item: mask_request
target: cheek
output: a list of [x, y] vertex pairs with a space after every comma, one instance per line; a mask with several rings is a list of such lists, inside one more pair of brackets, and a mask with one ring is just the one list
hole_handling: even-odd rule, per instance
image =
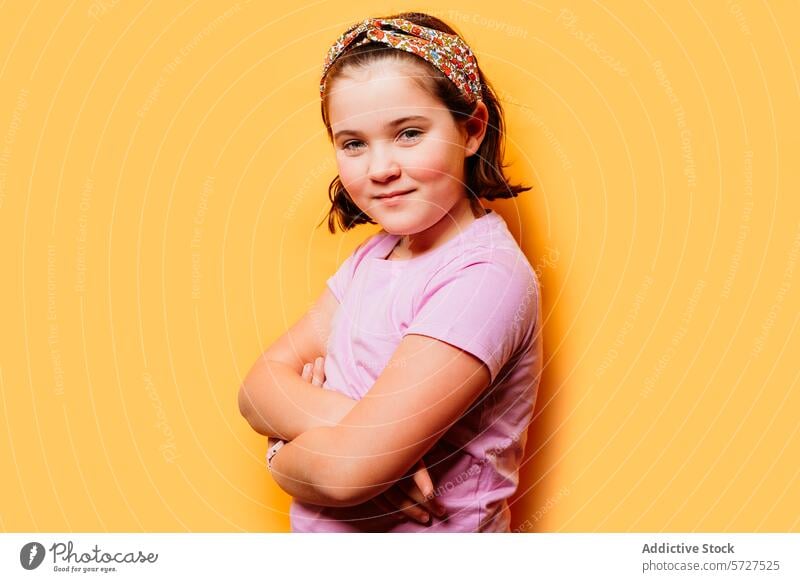
[[363, 183], [364, 177], [364, 173], [359, 164], [351, 159], [343, 158], [338, 158], [337, 163], [339, 176], [341, 181], [350, 194], [353, 195], [355, 190]]
[[461, 180], [463, 176], [463, 158], [459, 157], [458, 152], [452, 147], [441, 147], [441, 143], [431, 145], [435, 147], [421, 149], [415, 152], [414, 160], [410, 160], [406, 167], [409, 175], [416, 180], [427, 182], [448, 182], [453, 179]]

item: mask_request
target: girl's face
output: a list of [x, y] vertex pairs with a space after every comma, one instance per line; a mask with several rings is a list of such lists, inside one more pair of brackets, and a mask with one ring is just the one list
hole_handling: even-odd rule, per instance
[[424, 74], [424, 68], [393, 63], [377, 62], [367, 69], [350, 70], [329, 82], [328, 111], [340, 179], [355, 204], [389, 233], [403, 235], [416, 234], [431, 228], [450, 213], [455, 216], [469, 206], [464, 183], [465, 158], [476, 152], [485, 131], [470, 132], [470, 124], [457, 124], [444, 105], [409, 76]]

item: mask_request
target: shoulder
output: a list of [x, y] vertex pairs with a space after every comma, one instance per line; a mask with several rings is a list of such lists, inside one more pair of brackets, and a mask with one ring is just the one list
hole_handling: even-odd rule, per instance
[[366, 262], [371, 256], [376, 256], [380, 251], [381, 245], [388, 235], [385, 231], [380, 231], [369, 236], [356, 246], [354, 250], [344, 259], [336, 270], [333, 275], [328, 278], [327, 284], [338, 302], [342, 302], [352, 280], [355, 278], [360, 266]]
[[529, 261], [508, 229], [504, 219], [498, 214], [493, 212], [480, 220], [480, 225], [459, 244], [452, 247], [433, 273], [433, 277], [448, 277], [454, 274], [471, 275], [481, 272], [492, 281], [498, 284], [507, 284], [515, 287], [534, 288], [538, 289], [538, 281]]
[[477, 243], [464, 252], [450, 258], [439, 266], [431, 276], [425, 291], [432, 292], [445, 283], [456, 283], [466, 288], [473, 288], [477, 285], [494, 288], [499, 295], [504, 295], [510, 299], [518, 298], [523, 295], [539, 295], [539, 283], [535, 272], [527, 258], [518, 247], [489, 245]]
[[354, 273], [358, 266], [365, 260], [378, 255], [383, 243], [390, 235], [383, 230], [381, 230], [368, 236], [359, 243], [345, 260], [343, 264], [348, 265], [350, 271]]
[[527, 342], [535, 328], [539, 306], [539, 291], [536, 276], [523, 254], [507, 250], [477, 248], [447, 262], [431, 277], [419, 299], [411, 325], [405, 330], [405, 334], [423, 334], [448, 343], [471, 353], [487, 364], [493, 382], [501, 368], [520, 347]]

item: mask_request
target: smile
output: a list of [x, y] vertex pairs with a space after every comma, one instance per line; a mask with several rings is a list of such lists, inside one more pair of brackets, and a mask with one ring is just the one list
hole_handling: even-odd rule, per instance
[[376, 196], [379, 200], [386, 201], [400, 198], [414, 191], [412, 189], [407, 191], [401, 191], [393, 192], [386, 194]]

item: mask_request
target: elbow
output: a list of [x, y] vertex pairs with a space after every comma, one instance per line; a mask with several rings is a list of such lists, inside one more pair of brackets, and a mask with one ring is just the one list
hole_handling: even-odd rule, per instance
[[240, 414], [247, 419], [252, 413], [253, 409], [251, 397], [247, 388], [247, 385], [243, 383], [240, 387], [238, 393], [238, 405]]
[[353, 459], [345, 462], [335, 460], [332, 472], [326, 472], [331, 478], [318, 480], [317, 485], [320, 494], [329, 500], [330, 506], [337, 507], [351, 507], [365, 503], [388, 488], [389, 482], [386, 487], [380, 484], [370, 483], [368, 479], [364, 478], [363, 463], [359, 463], [359, 459]]
[[254, 431], [265, 436], [270, 436], [264, 425], [263, 418], [258, 412], [253, 403], [253, 399], [246, 384], [242, 384], [239, 389], [238, 396], [238, 405], [240, 414], [248, 423]]
[[[365, 490], [360, 487], [353, 461], [330, 446], [335, 440], [332, 436], [332, 429], [316, 428], [302, 435], [285, 447], [274, 457], [272, 476], [284, 491], [304, 502], [327, 507], [351, 507], [365, 502], [368, 498], [364, 496]], [[289, 464], [285, 466], [287, 453]], [[314, 439], [319, 439], [319, 444]]]
[[331, 507], [352, 507], [366, 502], [370, 497], [364, 496], [359, 488], [349, 484], [326, 484], [318, 483], [317, 488], [320, 496], [328, 500], [327, 505]]
[[360, 494], [359, 490], [348, 485], [341, 486], [317, 483], [316, 486], [316, 493], [320, 500], [315, 504], [338, 508], [351, 507], [367, 502], [371, 497]]
[[353, 448], [346, 445], [346, 438], [339, 434], [336, 427], [319, 427], [303, 433], [276, 455], [273, 461], [273, 477], [281, 488], [292, 496], [308, 503], [329, 507], [352, 507], [366, 502], [388, 488], [393, 483], [389, 482], [384, 484], [374, 475], [375, 465], [371, 457], [354, 454]]
[[242, 417], [249, 421], [251, 415], [253, 410], [252, 402], [249, 394], [246, 385], [242, 384], [239, 389], [238, 396], [238, 403], [239, 411]]

